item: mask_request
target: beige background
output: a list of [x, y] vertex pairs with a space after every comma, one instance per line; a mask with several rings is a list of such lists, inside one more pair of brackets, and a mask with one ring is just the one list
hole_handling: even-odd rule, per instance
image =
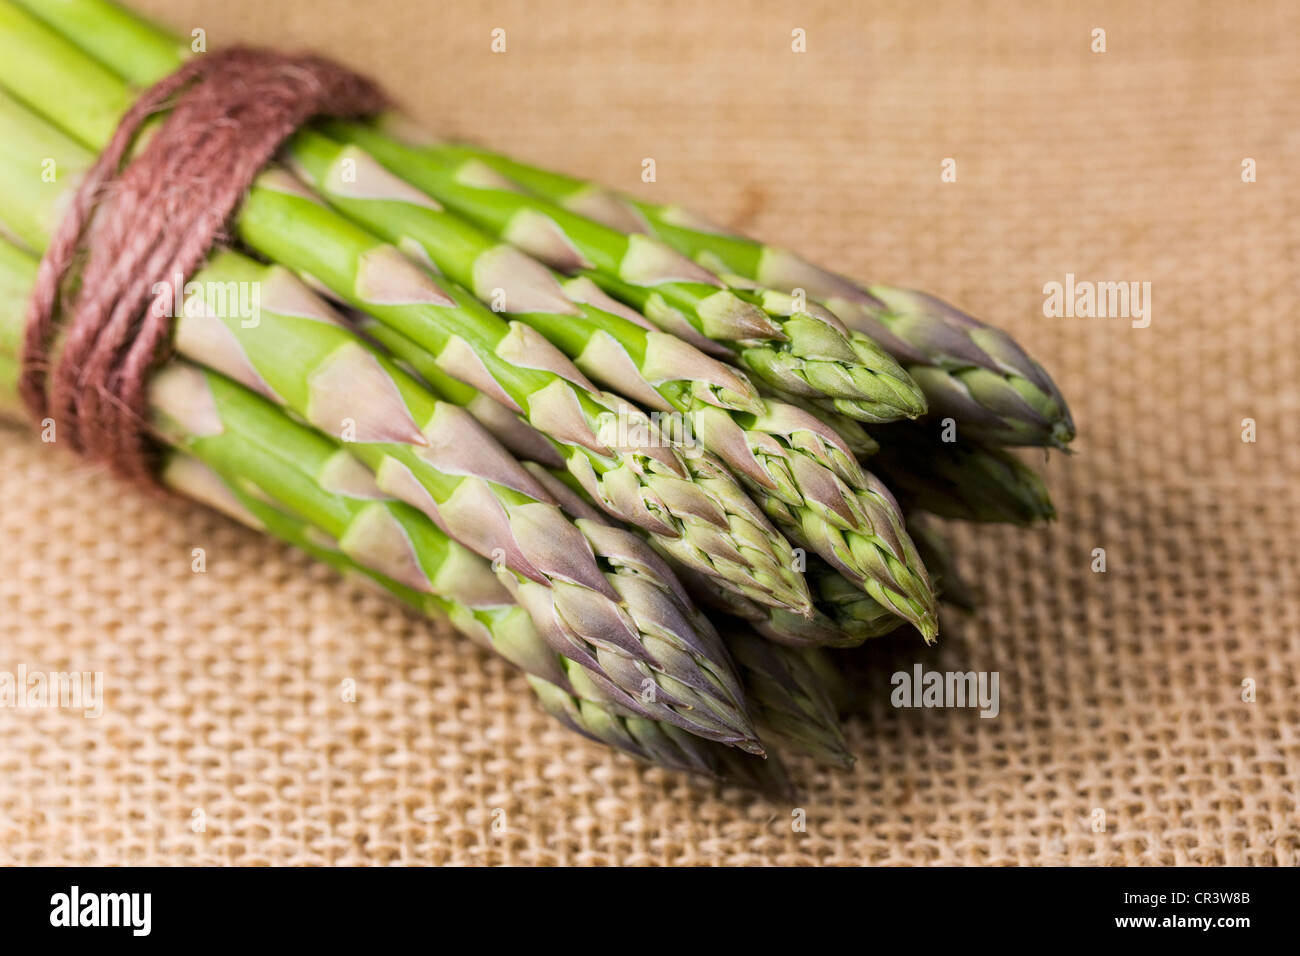
[[[204, 26], [214, 47], [236, 39], [323, 50], [379, 77], [430, 125], [657, 197], [673, 197], [853, 273], [926, 288], [1013, 330], [1049, 367], [1072, 400], [1082, 435], [1073, 458], [1053, 457], [1047, 469], [1062, 518], [1047, 530], [961, 529], [962, 563], [987, 598], [978, 615], [950, 617], [938, 651], [895, 640], [868, 649], [870, 713], [849, 728], [859, 767], [839, 774], [796, 762], [808, 832], [792, 832], [791, 807], [640, 768], [553, 727], [502, 663], [202, 509], [141, 495], [20, 432], [0, 432], [3, 552], [0, 562], [0, 670], [105, 670], [108, 710], [96, 721], [65, 712], [0, 711], [0, 863], [1028, 864], [1292, 864], [1300, 860], [1296, 791], [1300, 777], [1300, 424], [1300, 201], [1300, 6], [1288, 3], [936, 3], [360, 3], [144, 0], [138, 4], [180, 30]], [[992, 721], [965, 711], [896, 711], [887, 706], [888, 673], [921, 660], [929, 668], [999, 670], [1003, 713]], [[1082, 279], [1151, 281], [1154, 323], [1042, 317], [1042, 285], [1070, 272]], [[508, 54], [489, 54], [489, 30], [507, 28]], [[658, 185], [637, 182], [644, 156], [658, 160]], [[1108, 53], [1089, 52], [1091, 28], [1107, 29]], [[789, 52], [792, 28], [808, 30], [808, 53]], [[958, 182], [939, 182], [942, 158], [957, 159]], [[1107, 574], [1088, 571], [1095, 547], [1108, 550]], [[1258, 444], [1239, 440], [1244, 417], [1258, 421]], [[194, 547], [207, 549], [207, 574], [190, 573]], [[1240, 181], [1242, 158], [1258, 161], [1258, 183]], [[338, 685], [351, 678], [360, 699], [343, 704]], [[506, 811], [507, 833], [490, 831], [496, 808]], [[1242, 703], [1242, 680], [1255, 681], [1258, 700]], [[1106, 812], [1105, 833], [1090, 828], [1095, 808]]]

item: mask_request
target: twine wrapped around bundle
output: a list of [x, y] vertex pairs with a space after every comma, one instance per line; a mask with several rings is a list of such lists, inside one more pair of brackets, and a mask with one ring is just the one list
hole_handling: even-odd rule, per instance
[[[171, 325], [186, 281], [224, 234], [225, 227], [257, 175], [292, 134], [315, 115], [358, 118], [378, 113], [389, 101], [375, 83], [324, 58], [238, 47], [196, 58], [147, 90], [124, 116], [108, 146], [80, 184], [42, 260], [28, 311], [20, 388], [25, 405], [38, 420], [52, 415], [76, 450], [130, 478], [152, 482], [153, 462], [147, 431], [147, 383], [150, 371], [164, 358]], [[170, 113], [131, 162], [123, 165], [147, 119], [167, 109]], [[50, 352], [59, 325], [65, 331], [57, 357], [51, 365]], [[63, 302], [63, 289], [75, 279], [78, 290]], [[84, 268], [74, 277], [74, 266], [84, 260]]]

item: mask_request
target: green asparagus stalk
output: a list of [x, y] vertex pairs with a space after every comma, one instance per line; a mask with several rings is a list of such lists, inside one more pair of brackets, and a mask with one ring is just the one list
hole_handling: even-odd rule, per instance
[[[637, 407], [600, 394], [560, 352], [523, 323], [507, 323], [453, 283], [439, 283], [402, 254], [323, 205], [296, 180], [274, 169], [259, 177], [237, 217], [236, 232], [245, 243], [268, 258], [326, 285], [340, 299], [398, 329], [435, 355], [444, 367], [511, 406], [554, 441], [569, 468], [606, 511], [659, 537], [660, 543], [685, 563], [747, 587], [755, 599], [806, 611], [810, 600], [786, 542], [749, 501], [726, 468], [712, 456], [680, 454]], [[101, 147], [108, 136], [100, 117], [120, 114], [131, 102], [128, 88], [76, 48], [6, 2], [0, 8], [0, 79], [14, 94], [91, 147]], [[41, 95], [51, 76], [59, 76], [74, 95], [56, 103]], [[409, 474], [380, 476], [412, 484]]]
[[[181, 354], [221, 372], [339, 438], [350, 439], [350, 448], [374, 470], [376, 484], [420, 509], [449, 534], [510, 570], [519, 599], [556, 633], [557, 648], [599, 671], [631, 697], [643, 696], [649, 681], [664, 709], [685, 726], [752, 746], [752, 734], [739, 702], [739, 690], [724, 651], [712, 635], [694, 632], [683, 609], [684, 593], [670, 575], [655, 588], [609, 576], [601, 569], [636, 563], [646, 547], [632, 535], [616, 541], [609, 532], [572, 525], [539, 485], [456, 406], [435, 401], [418, 383], [356, 339], [339, 317], [282, 268], [264, 267], [228, 251], [217, 251], [194, 281], [198, 290], [179, 312], [174, 344]], [[57, 156], [66, 177], [89, 161], [68, 141], [0, 95], [0, 218], [32, 248], [44, 248], [60, 190], [29, 190], [21, 184], [39, 182], [40, 156]], [[260, 290], [260, 306], [253, 326], [219, 298], [240, 285]], [[418, 475], [418, 486], [392, 479]]]
[[1032, 468], [1007, 451], [967, 439], [942, 441], [936, 423], [887, 425], [876, 432], [882, 448], [872, 460], [872, 466], [893, 489], [908, 510], [919, 509], [945, 518], [1026, 525], [1055, 517], [1055, 510], [1043, 481]]
[[[900, 512], [890, 492], [873, 476], [865, 472], [859, 490], [852, 490], [829, 472], [824, 480], [834, 482], [827, 497], [838, 506], [821, 510], [811, 507], [789, 509], [771, 497], [763, 499], [769, 516], [791, 540], [813, 550], [868, 597], [873, 607], [881, 607], [915, 625], [929, 641], [937, 632], [937, 617], [929, 579], [912, 542], [908, 538]], [[481, 423], [515, 454], [526, 459], [539, 443], [522, 421], [509, 422], [496, 410], [485, 411], [485, 405], [473, 391], [449, 382], [434, 360], [414, 343], [391, 330], [367, 322], [366, 329], [446, 399], [467, 408], [474, 415], [484, 415]], [[737, 591], [720, 581], [718, 586]]]
[[1008, 334], [975, 319], [932, 296], [879, 283], [859, 283], [821, 268], [785, 249], [732, 234], [676, 206], [648, 203], [566, 175], [542, 170], [474, 146], [426, 146], [444, 156], [451, 150], [465, 163], [475, 162], [548, 200], [572, 214], [587, 216], [625, 234], [651, 236], [726, 278], [733, 276], [786, 292], [802, 288], [809, 298], [822, 302], [852, 330], [867, 335], [899, 360], [926, 395], [931, 416], [956, 418], [971, 436], [999, 444], [1065, 446], [1076, 432], [1067, 405], [1052, 379]]

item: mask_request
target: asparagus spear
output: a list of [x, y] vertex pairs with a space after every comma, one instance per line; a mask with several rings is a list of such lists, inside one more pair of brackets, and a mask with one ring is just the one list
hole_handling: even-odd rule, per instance
[[570, 213], [586, 216], [625, 233], [652, 236], [726, 278], [733, 275], [784, 291], [801, 289], [812, 299], [822, 302], [851, 329], [868, 335], [898, 359], [925, 393], [931, 415], [955, 417], [970, 436], [1001, 444], [1065, 446], [1076, 433], [1067, 405], [1052, 379], [1008, 334], [975, 319], [932, 296], [879, 283], [859, 283], [821, 268], [785, 249], [732, 234], [676, 206], [648, 203], [560, 173], [542, 170], [483, 149], [461, 145], [454, 146], [425, 146], [443, 157], [451, 151], [465, 163], [473, 161], [547, 199]]
[[[719, 590], [717, 582], [685, 569], [687, 587], [697, 587], [722, 610], [740, 614], [755, 623], [755, 630], [779, 643], [759, 640], [734, 622], [724, 630], [724, 638], [743, 675], [746, 697], [754, 713], [762, 722], [764, 739], [779, 743], [785, 748], [851, 767], [853, 759], [845, 743], [833, 700], [843, 695], [842, 678], [834, 664], [816, 644], [836, 642], [826, 634], [839, 631], [837, 622], [847, 620], [841, 612], [853, 605], [873, 601], [856, 591], [856, 600], [843, 598], [844, 591], [851, 590], [849, 583], [822, 564], [820, 577], [835, 582], [827, 592], [827, 608], [836, 621], [819, 610], [811, 620], [797, 617], [782, 609], [761, 608], [741, 597]], [[570, 487], [571, 481], [547, 471], [543, 465], [526, 465], [552, 492], [572, 516], [603, 521], [582, 496], [582, 490]], [[856, 646], [866, 635], [859, 634], [855, 639], [845, 635], [839, 646]], [[895, 617], [877, 606], [876, 620]], [[862, 620], [854, 620], [851, 626], [862, 627]]]
[[823, 673], [826, 668], [833, 667], [825, 658], [826, 652], [818, 648], [790, 648], [734, 629], [726, 634], [725, 639], [751, 692], [750, 699], [765, 739], [792, 751], [811, 755], [847, 768], [855, 763], [841, 728], [837, 709], [825, 684]]
[[[392, 475], [418, 475], [420, 494], [409, 494], [411, 502], [451, 535], [510, 570], [521, 599], [539, 615], [539, 625], [554, 632], [557, 649], [593, 667], [632, 698], [643, 694], [646, 680], [682, 724], [750, 744], [752, 736], [725, 653], [712, 635], [696, 633], [683, 610], [684, 593], [670, 575], [653, 588], [604, 574], [602, 568], [637, 563], [647, 550], [633, 535], [617, 541], [608, 531], [571, 525], [545, 491], [456, 406], [436, 402], [418, 384], [361, 343], [325, 305], [282, 269], [263, 267], [228, 251], [218, 251], [195, 280], [200, 290], [181, 311], [174, 342], [182, 354], [218, 370], [336, 434], [346, 436], [348, 417], [357, 439], [349, 445], [376, 472], [376, 481], [410, 493], [410, 485], [391, 481]], [[35, 145], [37, 155], [57, 155], [66, 163], [75, 159], [67, 141], [42, 142], [27, 135], [41, 125], [0, 95], [0, 220], [38, 249], [48, 240], [45, 223], [53, 211], [31, 196], [57, 201], [57, 190], [22, 190], [20, 184], [40, 181], [21, 163], [21, 145]], [[247, 328], [237, 312], [221, 305], [215, 297], [242, 281], [262, 291], [257, 327]], [[339, 403], [338, 382], [348, 383], [346, 401]]]
[[799, 617], [784, 609], [762, 607], [717, 586], [715, 582], [680, 566], [675, 569], [686, 588], [699, 604], [740, 619], [769, 640], [792, 647], [850, 648], [860, 646], [864, 641], [895, 631], [902, 623], [897, 615], [860, 590], [826, 563], [813, 558], [806, 572], [816, 598], [816, 609], [812, 618]]
[[[827, 480], [834, 479], [835, 508], [820, 509], [809, 506], [792, 510], [770, 496], [764, 499], [766, 510], [780, 529], [793, 541], [811, 549], [872, 599], [872, 604], [913, 623], [929, 641], [937, 632], [937, 618], [930, 582], [917, 551], [907, 535], [900, 512], [890, 492], [872, 475], [864, 472], [861, 487], [855, 491], [828, 473]], [[484, 411], [484, 404], [472, 390], [449, 383], [433, 358], [399, 333], [368, 323], [366, 329], [446, 399], [469, 409], [472, 414], [483, 415], [483, 422], [514, 454], [527, 458], [537, 443], [527, 425], [517, 420], [511, 424], [495, 411]]]
[[[825, 613], [817, 612], [811, 620], [795, 616], [783, 609], [760, 608], [744, 598], [718, 589], [716, 582], [687, 570], [685, 579], [718, 598], [714, 605], [728, 611], [738, 604], [751, 609], [756, 632], [774, 638], [776, 642], [755, 637], [740, 620], [723, 626], [723, 639], [737, 664], [751, 711], [761, 726], [761, 738], [797, 753], [807, 754], [847, 767], [853, 764], [838, 718], [838, 711], [830, 702], [838, 680], [836, 669], [816, 643], [838, 627]], [[582, 493], [539, 465], [527, 466], [540, 479], [572, 515], [596, 519]], [[847, 588], [849, 583], [823, 566], [830, 575]], [[782, 617], [795, 621], [794, 627], [786, 631]], [[861, 639], [842, 645], [855, 646]], [[795, 637], [782, 641], [787, 634]]]
[[[680, 454], [636, 406], [601, 395], [562, 354], [523, 323], [506, 323], [453, 283], [439, 283], [403, 255], [323, 205], [297, 181], [274, 169], [260, 176], [237, 216], [236, 232], [245, 243], [268, 258], [326, 285], [336, 296], [410, 336], [451, 371], [514, 407], [554, 442], [569, 468], [606, 511], [653, 534], [681, 560], [709, 574], [727, 577], [746, 588], [755, 599], [806, 611], [810, 602], [805, 584], [795, 570], [788, 544], [749, 501], [726, 468], [712, 456]], [[130, 93], [123, 83], [51, 31], [6, 3], [0, 7], [0, 79], [12, 92], [89, 146], [101, 147], [108, 136], [101, 118], [120, 114], [130, 103]], [[49, 102], [41, 95], [53, 76], [71, 91], [68, 98]], [[409, 475], [380, 477], [410, 482]]]
[[1056, 513], [1042, 479], [1032, 468], [1007, 451], [970, 440], [941, 441], [929, 425], [885, 426], [876, 433], [882, 447], [871, 464], [896, 492], [908, 509], [919, 509], [942, 517], [983, 522], [1001, 522], [1025, 525], [1054, 517]]
[[[854, 760], [847, 750], [835, 708], [828, 705], [837, 673], [820, 648], [799, 640], [777, 644], [755, 637], [739, 622], [732, 622], [723, 629], [723, 639], [738, 665], [750, 709], [762, 723], [762, 740], [781, 744], [783, 748], [850, 766]], [[580, 488], [573, 488], [571, 480], [549, 471], [543, 466], [534, 464], [526, 466], [555, 496], [570, 515], [592, 521], [604, 520], [591, 506]], [[796, 633], [807, 637], [822, 619], [821, 631], [831, 625], [827, 616], [819, 613], [810, 621], [783, 609], [763, 608], [732, 594], [729, 598], [756, 610], [757, 632], [766, 633], [763, 624], [776, 622], [778, 615], [785, 615], [805, 625]], [[686, 574], [707, 588], [717, 588], [717, 583], [687, 570]], [[847, 587], [847, 582], [831, 572], [831, 576]]]
[[933, 570], [936, 592], [942, 601], [966, 610], [973, 610], [977, 604], [975, 591], [958, 572], [953, 552], [947, 539], [934, 525], [927, 514], [913, 513], [908, 516], [907, 526], [917, 546]]

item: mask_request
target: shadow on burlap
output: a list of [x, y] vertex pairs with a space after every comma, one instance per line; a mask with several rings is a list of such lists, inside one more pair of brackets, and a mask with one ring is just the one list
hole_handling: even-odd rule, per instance
[[[22, 432], [1, 432], [0, 669], [104, 671], [108, 698], [97, 720], [64, 711], [0, 710], [0, 863], [1022, 864], [1296, 864], [1300, 760], [1300, 512], [1299, 259], [1300, 13], [1293, 4], [1106, 6], [1086, 12], [1065, 4], [908, 5], [854, 12], [838, 4], [736, 6], [725, 12], [685, 1], [649, 5], [484, 3], [456, 11], [394, 1], [370, 3], [142, 2], [176, 29], [205, 28], [213, 46], [236, 38], [324, 50], [376, 75], [429, 124], [655, 197], [672, 197], [850, 272], [929, 289], [1011, 330], [1050, 368], [1071, 399], [1082, 434], [1075, 455], [1046, 464], [1061, 518], [1047, 529], [958, 528], [961, 565], [984, 595], [978, 614], [948, 616], [938, 649], [895, 638], [866, 649], [868, 712], [849, 726], [858, 766], [845, 774], [794, 761], [803, 792], [793, 807], [638, 767], [560, 730], [536, 709], [523, 681], [500, 662], [286, 550], [197, 507], [140, 495]], [[987, 721], [968, 710], [893, 710], [888, 702], [890, 672], [919, 663], [930, 669], [999, 671], [1001, 714]], [[1043, 285], [1078, 279], [1152, 282], [1152, 323], [1043, 317]], [[507, 29], [507, 53], [489, 53], [489, 30]], [[639, 182], [642, 158], [656, 159], [658, 183]], [[793, 28], [807, 30], [807, 53], [790, 52]], [[1090, 52], [1093, 28], [1106, 29], [1107, 53]], [[940, 162], [955, 159], [957, 182], [940, 183]], [[207, 573], [192, 573], [192, 549], [204, 548]], [[1257, 422], [1258, 442], [1240, 440], [1244, 418]], [[1244, 158], [1256, 160], [1258, 182], [1241, 181]], [[1095, 548], [1106, 549], [1106, 573], [1091, 571]]]

